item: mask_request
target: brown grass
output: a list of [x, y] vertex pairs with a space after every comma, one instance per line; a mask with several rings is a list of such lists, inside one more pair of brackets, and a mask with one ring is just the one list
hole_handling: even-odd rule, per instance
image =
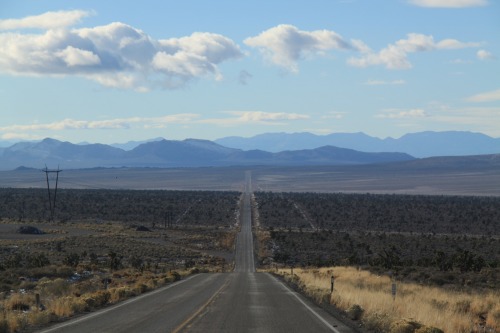
[[[481, 325], [494, 332], [500, 332], [500, 291], [485, 292], [474, 294], [452, 291], [410, 283], [397, 282], [397, 294], [394, 300], [391, 294], [391, 279], [387, 276], [378, 276], [366, 271], [360, 270], [350, 267], [335, 267], [316, 269], [294, 269], [295, 279], [305, 292], [317, 299], [322, 299], [324, 295], [330, 293], [330, 279], [333, 274], [335, 278], [335, 290], [329, 298], [330, 303], [345, 311], [357, 304], [363, 311], [361, 319], [367, 328], [388, 332], [413, 332], [417, 329], [424, 330], [411, 323], [439, 328], [445, 332], [456, 333], [478, 332]], [[279, 274], [285, 275], [288, 280], [293, 280], [289, 274], [290, 270], [280, 270]]]
[[[132, 269], [126, 269], [112, 273], [112, 282], [107, 290], [103, 290], [101, 278], [97, 277], [75, 283], [69, 283], [65, 280], [59, 278], [53, 279], [43, 278], [37, 282], [32, 291], [25, 293], [1, 294], [0, 301], [0, 333], [11, 333], [20, 331], [28, 327], [42, 327], [59, 318], [68, 318], [77, 314], [97, 309], [107, 305], [119, 302], [176, 281], [192, 273], [192, 271], [175, 271], [157, 274], [149, 271], [140, 272]], [[35, 293], [39, 293], [44, 310], [37, 309]]]

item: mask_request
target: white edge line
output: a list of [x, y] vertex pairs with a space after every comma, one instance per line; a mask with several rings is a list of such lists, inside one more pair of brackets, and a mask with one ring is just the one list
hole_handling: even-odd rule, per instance
[[140, 295], [117, 304], [112, 306], [84, 316], [80, 318], [68, 321], [45, 330], [38, 332], [41, 333], [45, 333], [52, 332], [65, 327], [73, 325], [80, 322], [85, 321], [104, 314], [126, 305], [156, 294], [164, 291], [180, 284], [188, 281], [201, 275], [197, 274], [177, 282], [145, 294]]
[[287, 286], [282, 282], [275, 277], [271, 275], [273, 278], [287, 290], [289, 291], [292, 296], [293, 296], [304, 306], [314, 315], [325, 325], [332, 331], [336, 333], [342, 333], [336, 329], [327, 321], [313, 309], [303, 301], [297, 293], [293, 291]]

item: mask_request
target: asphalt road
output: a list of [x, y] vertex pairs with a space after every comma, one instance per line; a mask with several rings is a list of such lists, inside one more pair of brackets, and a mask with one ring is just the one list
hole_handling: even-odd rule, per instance
[[153, 332], [173, 332], [179, 327], [198, 309], [202, 308], [210, 299], [225, 283], [230, 274], [202, 274], [196, 275], [168, 286], [94, 313], [71, 320], [41, 331], [47, 333], [51, 332], [84, 333], [91, 332], [95, 333], [114, 332], [146, 333]]
[[200, 274], [174, 284], [95, 313], [60, 324], [45, 330], [42, 332], [70, 332], [74, 333], [93, 332], [138, 332], [142, 333], [157, 332], [277, 332], [324, 332], [345, 333], [354, 331], [297, 293], [290, 289], [269, 273], [255, 273], [251, 216], [251, 176], [248, 172], [241, 217], [241, 231], [237, 237], [234, 272], [222, 274]]

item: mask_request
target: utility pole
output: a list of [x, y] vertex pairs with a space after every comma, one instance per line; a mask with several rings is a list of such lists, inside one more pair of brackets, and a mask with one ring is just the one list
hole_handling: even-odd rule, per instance
[[[50, 215], [50, 221], [54, 220], [56, 201], [57, 196], [58, 180], [59, 174], [62, 170], [59, 169], [59, 167], [55, 170], [51, 170], [46, 166], [42, 171], [46, 173], [46, 180], [47, 184], [48, 196]], [[54, 196], [52, 199], [51, 194], [49, 176], [50, 173], [55, 173], [56, 175], [55, 187], [54, 192]]]
[[166, 211], [164, 217], [164, 227], [165, 229], [170, 228], [172, 227], [172, 223], [173, 215], [171, 211]]

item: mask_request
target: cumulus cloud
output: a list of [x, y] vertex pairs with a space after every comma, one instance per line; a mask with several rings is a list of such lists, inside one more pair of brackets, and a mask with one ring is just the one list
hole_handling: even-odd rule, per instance
[[376, 115], [377, 118], [394, 119], [398, 119], [419, 118], [426, 117], [428, 116], [424, 109], [416, 109], [404, 110], [394, 109], [396, 110], [390, 109], [392, 110], [386, 110], [382, 113]]
[[473, 7], [484, 6], [488, 5], [488, 0], [409, 0], [409, 4], [410, 3], [417, 6], [424, 7], [448, 8], [456, 8]]
[[351, 57], [348, 61], [349, 64], [356, 67], [366, 67], [376, 65], [382, 65], [389, 69], [408, 69], [413, 66], [408, 59], [408, 55], [412, 53], [439, 50], [456, 49], [481, 46], [479, 43], [467, 43], [452, 39], [445, 39], [435, 43], [433, 36], [414, 33], [409, 33], [406, 39], [399, 40], [376, 53], [366, 48], [360, 57]]
[[[81, 11], [68, 11], [66, 12], [51, 12], [38, 16], [15, 20], [1, 20], [0, 25], [5, 30], [11, 30], [20, 27], [37, 27], [45, 30], [40, 33], [34, 34], [15, 32], [0, 32], [0, 72], [16, 75], [74, 75], [93, 80], [105, 86], [144, 91], [157, 87], [176, 88], [191, 80], [202, 77], [212, 77], [217, 80], [223, 78], [217, 67], [223, 62], [243, 56], [238, 45], [228, 38], [219, 34], [196, 32], [189, 36], [156, 40], [137, 28], [118, 22], [96, 27], [68, 29], [89, 13]], [[56, 16], [58, 24], [43, 23]]]
[[478, 59], [483, 60], [491, 60], [495, 59], [495, 56], [490, 52], [483, 49], [479, 50], [478, 50], [476, 54]]
[[75, 10], [71, 11], [65, 11], [47, 12], [43, 14], [34, 16], [30, 16], [20, 19], [6, 19], [0, 20], [0, 30], [8, 30], [27, 29], [32, 28], [48, 30], [72, 26], [80, 22], [85, 17], [91, 15], [91, 12], [80, 10]]
[[61, 51], [55, 53], [56, 56], [61, 58], [67, 65], [68, 67], [79, 66], [87, 66], [96, 65], [100, 64], [100, 59], [97, 55], [90, 51], [84, 50], [79, 49], [72, 46], [68, 46], [68, 47]]
[[467, 98], [466, 100], [470, 102], [487, 102], [500, 101], [500, 88], [496, 90], [477, 94]]
[[353, 47], [336, 32], [327, 30], [305, 31], [300, 30], [292, 25], [287, 25], [283, 24], [269, 29], [256, 36], [245, 39], [244, 42], [248, 46], [256, 48], [262, 53], [267, 60], [274, 64], [293, 72], [298, 72], [298, 67], [297, 62], [306, 56], [311, 55], [317, 55], [333, 49], [350, 49]]

